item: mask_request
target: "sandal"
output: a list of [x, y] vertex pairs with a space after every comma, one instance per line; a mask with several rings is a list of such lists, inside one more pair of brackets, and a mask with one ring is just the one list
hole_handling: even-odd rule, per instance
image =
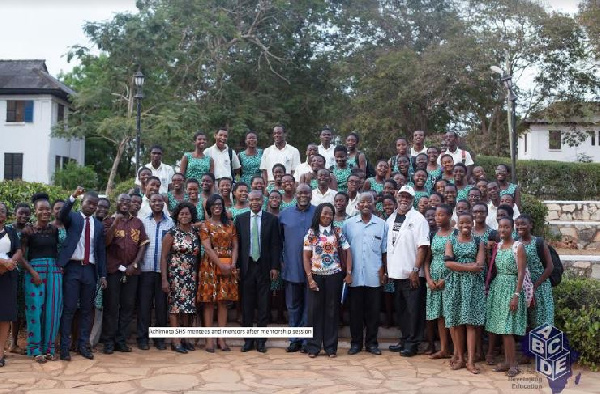
[[517, 376], [520, 372], [520, 370], [516, 367], [512, 367], [507, 370], [509, 371], [506, 371], [506, 376], [509, 377], [513, 377]]
[[450, 358], [450, 355], [440, 350], [440, 351], [437, 352], [429, 356], [429, 358], [433, 360], [442, 359], [446, 359]]
[[510, 368], [509, 365], [505, 364], [497, 364], [497, 366], [491, 370], [494, 372], [505, 372], [509, 371]]
[[481, 371], [479, 367], [478, 367], [473, 363], [474, 364], [467, 363], [466, 365], [466, 369], [470, 372], [474, 374], [479, 374]]
[[466, 363], [463, 359], [462, 361], [456, 360], [458, 361], [452, 362], [450, 364], [450, 368], [453, 370], [458, 370], [466, 367]]
[[34, 360], [39, 364], [43, 364], [47, 362], [46, 357], [42, 355], [36, 355], [38, 356], [34, 356]]
[[4, 367], [5, 365], [5, 357], [3, 356], [0, 360], [0, 367]]
[[492, 355], [486, 355], [485, 357], [485, 361], [487, 365], [494, 365], [494, 356]]
[[24, 355], [26, 354], [26, 350], [21, 348], [18, 346], [14, 346], [10, 348], [9, 351], [11, 353], [22, 355]]
[[57, 355], [53, 354], [48, 354], [45, 356], [46, 360], [50, 361], [54, 361], [58, 360], [58, 359]]

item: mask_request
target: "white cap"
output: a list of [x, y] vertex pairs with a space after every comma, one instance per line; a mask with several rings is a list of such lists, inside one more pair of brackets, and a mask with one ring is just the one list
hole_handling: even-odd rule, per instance
[[415, 193], [414, 189], [411, 186], [405, 185], [403, 186], [402, 186], [398, 192], [398, 196], [399, 195], [402, 193], [407, 193], [411, 195], [414, 199]]

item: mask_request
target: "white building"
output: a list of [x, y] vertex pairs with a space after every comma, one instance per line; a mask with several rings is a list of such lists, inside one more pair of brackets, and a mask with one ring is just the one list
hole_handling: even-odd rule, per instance
[[[577, 119], [561, 122], [552, 122], [545, 119], [531, 119], [526, 121], [529, 126], [529, 130], [518, 138], [518, 160], [549, 160], [571, 162], [579, 161], [585, 158], [589, 159], [593, 162], [600, 162], [600, 114], [587, 120]], [[587, 138], [575, 146], [570, 146], [564, 138], [569, 134], [573, 135], [573, 131]]]
[[73, 159], [83, 166], [85, 157], [84, 140], [80, 139], [68, 141], [64, 139], [51, 137], [52, 127], [62, 120], [68, 121], [69, 106], [68, 97], [75, 92], [49, 74], [44, 60], [0, 60], [0, 133], [2, 137], [0, 148], [0, 180], [18, 179], [33, 182], [51, 183], [54, 172]]

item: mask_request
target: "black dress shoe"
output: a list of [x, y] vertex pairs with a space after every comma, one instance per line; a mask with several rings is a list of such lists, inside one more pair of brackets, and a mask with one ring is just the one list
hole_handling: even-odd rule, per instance
[[403, 344], [399, 342], [398, 344], [389, 346], [389, 350], [392, 352], [400, 352], [405, 349]]
[[141, 343], [137, 345], [140, 350], [144, 350], [146, 351], [150, 349], [150, 347], [148, 343]]
[[382, 354], [380, 349], [378, 347], [374, 346], [372, 347], [370, 347], [366, 348], [366, 351], [374, 355], [380, 355]]
[[297, 352], [301, 350], [302, 346], [300, 343], [297, 342], [293, 342], [295, 343], [292, 343], [286, 348], [286, 352]]
[[105, 354], [109, 355], [114, 353], [114, 346], [112, 345], [104, 345], [103, 351], [101, 351]]
[[415, 350], [409, 349], [405, 349], [400, 352], [400, 354], [401, 356], [406, 357], [411, 357], [415, 355], [416, 355], [417, 352]]
[[65, 350], [60, 352], [60, 360], [69, 361], [71, 361], [71, 356], [69, 351], [67, 350]]
[[132, 352], [132, 348], [129, 346], [125, 344], [116, 344], [115, 346], [115, 350], [121, 352]]
[[254, 347], [254, 342], [252, 341], [246, 341], [248, 342], [244, 342], [244, 344], [241, 349], [241, 352], [247, 352], [253, 349]]
[[187, 354], [188, 352], [182, 344], [176, 345], [176, 346], [172, 344], [171, 346], [171, 350], [172, 350], [179, 353], [183, 354]]
[[354, 345], [348, 350], [348, 355], [354, 355], [360, 352], [361, 350], [362, 349], [358, 346]]
[[155, 344], [155, 347], [159, 350], [166, 350], [167, 348], [166, 344], [163, 342], [159, 342]]
[[257, 345], [257, 351], [262, 353], [266, 353], [267, 349], [266, 348], [266, 344], [262, 342], [259, 342]]
[[94, 359], [94, 356], [90, 348], [81, 348], [80, 347], [79, 352], [83, 357], [87, 359], [92, 360]]
[[194, 351], [196, 350], [195, 346], [191, 343], [187, 342], [182, 342], [181, 345], [188, 351]]

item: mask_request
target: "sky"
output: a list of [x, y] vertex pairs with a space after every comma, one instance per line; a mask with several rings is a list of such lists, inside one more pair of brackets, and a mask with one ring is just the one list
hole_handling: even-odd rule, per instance
[[[68, 73], [76, 63], [67, 61], [66, 54], [69, 48], [74, 45], [90, 46], [82, 28], [86, 21], [101, 21], [110, 20], [116, 12], [136, 12], [135, 0], [0, 0], [0, 15], [2, 16], [0, 24], [0, 59], [45, 59], [50, 74], [57, 76], [61, 70]], [[553, 10], [570, 13], [577, 12], [578, 0], [544, 0]]]

